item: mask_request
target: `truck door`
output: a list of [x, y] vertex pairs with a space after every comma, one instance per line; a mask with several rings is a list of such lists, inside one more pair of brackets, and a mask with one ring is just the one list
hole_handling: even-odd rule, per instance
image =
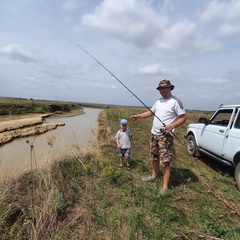
[[234, 117], [232, 119], [232, 126], [229, 130], [227, 137], [227, 141], [224, 144], [223, 153], [225, 158], [231, 161], [236, 153], [237, 152], [239, 151], [240, 147], [240, 108], [237, 108], [235, 111]]
[[234, 109], [220, 109], [214, 114], [210, 120], [210, 124], [206, 125], [202, 132], [201, 140], [201, 144], [200, 144], [202, 148], [207, 150], [213, 153], [218, 155], [222, 155], [223, 153], [223, 149], [224, 143], [227, 137], [227, 136], [232, 120]]

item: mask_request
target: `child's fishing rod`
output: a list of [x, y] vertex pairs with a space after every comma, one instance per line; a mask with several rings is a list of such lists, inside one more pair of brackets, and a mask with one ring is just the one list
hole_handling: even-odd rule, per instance
[[[165, 128], [166, 124], [157, 116], [156, 116], [154, 112], [152, 112], [152, 111], [138, 96], [133, 92], [118, 78], [106, 67], [97, 59], [90, 53], [82, 47], [79, 45], [70, 40], [71, 43], [78, 47], [82, 50], [92, 58], [99, 64], [111, 75], [124, 87], [136, 98], [139, 102], [155, 116], [163, 125]], [[185, 144], [174, 134], [175, 133], [171, 131], [171, 134], [183, 144]]]

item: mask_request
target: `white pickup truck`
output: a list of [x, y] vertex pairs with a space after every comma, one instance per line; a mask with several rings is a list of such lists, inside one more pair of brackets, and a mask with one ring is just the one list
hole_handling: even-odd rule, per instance
[[189, 124], [187, 130], [185, 137], [187, 140], [187, 151], [189, 155], [195, 156], [199, 156], [200, 152], [208, 156], [225, 164], [233, 166], [235, 170], [234, 173], [235, 180], [238, 188], [240, 191], [240, 104], [236, 105], [221, 105], [217, 111], [212, 115], [210, 119], [204, 118], [203, 117], [199, 118], [199, 123]]

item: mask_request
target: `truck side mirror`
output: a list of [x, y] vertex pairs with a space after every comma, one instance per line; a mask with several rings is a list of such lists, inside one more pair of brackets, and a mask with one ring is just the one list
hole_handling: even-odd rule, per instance
[[198, 121], [200, 123], [207, 124], [205, 125], [209, 124], [209, 120], [207, 118], [201, 117], [200, 117]]

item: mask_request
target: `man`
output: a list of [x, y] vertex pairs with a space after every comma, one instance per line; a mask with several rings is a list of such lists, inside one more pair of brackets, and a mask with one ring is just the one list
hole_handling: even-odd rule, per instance
[[167, 194], [170, 177], [170, 163], [172, 159], [173, 151], [173, 135], [170, 133], [173, 132], [175, 128], [183, 124], [186, 120], [186, 113], [183, 106], [181, 101], [177, 97], [173, 96], [171, 92], [174, 88], [170, 81], [165, 79], [161, 81], [156, 89], [159, 90], [162, 97], [156, 101], [150, 110], [140, 114], [134, 115], [130, 118], [134, 121], [138, 119], [150, 117], [154, 115], [153, 125], [151, 131], [152, 135], [150, 141], [150, 159], [152, 163], [152, 175], [141, 179], [145, 182], [151, 182], [156, 180], [158, 176], [159, 166], [161, 166], [163, 170], [163, 186], [159, 194], [163, 196]]

